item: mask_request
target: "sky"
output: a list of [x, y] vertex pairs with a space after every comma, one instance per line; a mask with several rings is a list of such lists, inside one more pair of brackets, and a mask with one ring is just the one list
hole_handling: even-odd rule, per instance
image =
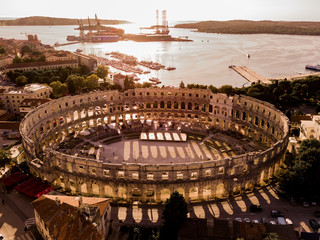
[[102, 19], [115, 19], [126, 20], [138, 23], [142, 23], [155, 24], [155, 9], [167, 10], [167, 17], [169, 22], [180, 21], [222, 20], [244, 19], [249, 20], [276, 20], [299, 21], [320, 21], [320, 16], [319, 12], [320, 6], [320, 0], [157, 0], [90, 0], [56, 0], [52, 1], [44, 0], [0, 0], [6, 3], [1, 4], [0, 13], [0, 18], [10, 17], [45, 16], [56, 17], [81, 18], [94, 17], [95, 12]]

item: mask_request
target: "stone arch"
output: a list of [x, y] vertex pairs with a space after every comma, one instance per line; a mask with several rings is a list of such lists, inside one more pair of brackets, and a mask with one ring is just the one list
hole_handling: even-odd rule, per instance
[[116, 190], [118, 190], [117, 193], [118, 198], [122, 199], [126, 199], [127, 197], [126, 189], [124, 187], [120, 187]]
[[100, 195], [99, 186], [98, 184], [94, 183], [92, 185], [92, 193], [95, 195]]
[[188, 102], [188, 110], [192, 110], [192, 103], [190, 102]]
[[162, 102], [161, 100], [160, 104], [160, 108], [164, 108], [165, 105], [163, 100]]
[[217, 183], [216, 192], [216, 197], [218, 198], [222, 198], [226, 196], [226, 191], [224, 183], [219, 183], [218, 185]]
[[162, 201], [166, 201], [166, 199], [170, 198], [170, 190], [165, 188], [166, 189], [161, 189], [160, 193], [160, 197]]
[[199, 188], [197, 187], [191, 187], [189, 190], [189, 199], [192, 200], [196, 200], [199, 198], [198, 194], [199, 196], [198, 192], [199, 194]]
[[185, 102], [181, 102], [181, 109], [185, 109]]
[[114, 197], [114, 195], [113, 188], [109, 185], [104, 185], [104, 195], [107, 197]]
[[171, 101], [168, 101], [167, 104], [167, 108], [170, 109], [171, 109], [172, 106]]

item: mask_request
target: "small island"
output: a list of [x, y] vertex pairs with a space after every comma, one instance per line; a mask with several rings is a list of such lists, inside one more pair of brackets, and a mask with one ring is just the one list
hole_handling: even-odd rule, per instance
[[[9, 20], [0, 20], [0, 26], [45, 26], [64, 25], [78, 25], [78, 19], [60, 18], [47, 17], [39, 16], [31, 16], [33, 17], [17, 18], [19, 19]], [[105, 20], [101, 19], [99, 20], [101, 24], [110, 25], [125, 24], [130, 23], [130, 22], [123, 20]], [[83, 24], [88, 24], [88, 19], [84, 19], [82, 20]], [[95, 19], [90, 19], [90, 21], [95, 21]]]
[[180, 24], [175, 25], [174, 28], [180, 28], [195, 29], [199, 32], [213, 33], [230, 34], [278, 34], [301, 35], [320, 35], [320, 22], [301, 22], [279, 21], [260, 21], [238, 20], [232, 20], [230, 21], [205, 21], [192, 23]]

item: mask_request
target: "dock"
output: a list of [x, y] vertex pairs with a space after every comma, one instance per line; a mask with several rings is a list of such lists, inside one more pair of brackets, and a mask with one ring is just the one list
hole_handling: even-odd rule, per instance
[[310, 76], [320, 76], [320, 72], [314, 72], [316, 73], [311, 73], [301, 74], [284, 77], [272, 78], [268, 79], [271, 80], [285, 80], [285, 79], [289, 81], [295, 80], [303, 78]]
[[239, 66], [231, 65], [230, 68], [237, 72], [239, 74], [243, 77], [250, 82], [254, 82], [258, 83], [259, 82], [265, 84], [270, 84], [271, 82], [270, 80], [262, 76], [251, 69], [245, 66]]
[[58, 42], [58, 44], [54, 44], [53, 48], [54, 47], [57, 47], [69, 45], [80, 43], [82, 42], [80, 41], [75, 41], [77, 42], [72, 42], [59, 44]]
[[310, 76], [320, 76], [320, 72], [311, 73], [301, 74], [283, 77], [266, 78], [257, 73], [251, 69], [245, 66], [238, 66], [232, 65], [228, 67], [232, 69], [235, 71], [243, 77], [250, 82], [254, 82], [258, 83], [259, 82], [263, 84], [268, 84], [272, 83], [273, 80], [285, 80], [291, 81], [304, 78]]

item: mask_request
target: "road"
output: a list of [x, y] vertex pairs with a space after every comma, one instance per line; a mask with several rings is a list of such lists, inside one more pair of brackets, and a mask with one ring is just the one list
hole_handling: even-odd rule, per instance
[[[302, 229], [302, 231], [311, 232], [312, 231], [309, 225], [309, 219], [313, 218], [318, 221], [318, 219], [313, 216], [313, 211], [320, 210], [320, 206], [313, 206], [306, 208], [301, 205], [294, 206], [290, 205], [289, 201], [278, 196], [274, 191], [272, 187], [267, 187], [258, 191], [224, 201], [216, 201], [209, 203], [192, 203], [189, 207], [189, 217], [205, 218], [209, 220], [215, 218], [223, 219], [248, 218], [252, 220], [256, 219], [260, 221], [262, 217], [266, 218], [268, 221], [273, 220], [278, 220], [270, 215], [271, 210], [278, 210], [283, 213], [285, 218], [289, 218], [294, 224], [294, 228], [297, 230]], [[114, 226], [120, 224], [130, 225], [141, 224], [145, 226], [159, 226], [161, 222], [162, 207], [149, 205], [128, 206], [124, 205], [112, 206], [112, 217]], [[262, 206], [263, 210], [262, 212], [254, 213], [250, 212], [249, 207], [253, 204], [257, 204]]]

